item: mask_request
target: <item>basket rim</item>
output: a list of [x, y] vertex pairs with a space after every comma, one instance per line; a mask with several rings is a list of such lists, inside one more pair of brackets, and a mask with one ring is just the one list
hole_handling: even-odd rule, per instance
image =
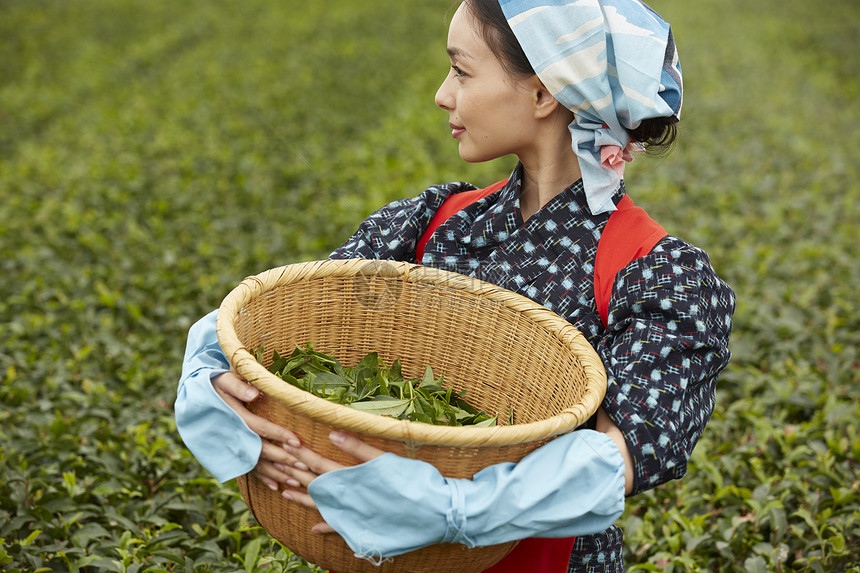
[[[216, 330], [219, 344], [227, 357], [233, 371], [266, 394], [287, 406], [294, 412], [366, 437], [382, 438], [417, 445], [472, 447], [515, 445], [554, 437], [575, 429], [596, 412], [605, 395], [607, 379], [602, 361], [581, 332], [559, 315], [526, 297], [490, 283], [457, 273], [406, 262], [368, 259], [328, 259], [291, 264], [267, 270], [257, 275], [247, 277], [223, 299], [216, 317]], [[546, 419], [530, 423], [488, 427], [461, 426], [455, 427], [434, 425], [395, 419], [364, 412], [331, 402], [288, 384], [267, 370], [240, 341], [234, 326], [241, 308], [253, 299], [282, 285], [325, 277], [355, 276], [360, 275], [381, 275], [413, 283], [426, 283], [471, 293], [521, 313], [544, 328], [577, 354], [586, 373], [587, 385], [580, 403]]]

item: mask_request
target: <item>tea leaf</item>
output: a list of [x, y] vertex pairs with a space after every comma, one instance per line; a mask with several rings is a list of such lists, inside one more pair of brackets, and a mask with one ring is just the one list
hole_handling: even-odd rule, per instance
[[398, 417], [404, 414], [409, 406], [413, 401], [409, 399], [397, 399], [385, 396], [379, 396], [370, 401], [356, 402], [349, 404], [351, 408], [362, 411], [379, 415]]
[[432, 368], [427, 364], [424, 377], [419, 387], [426, 387], [435, 384], [435, 379], [433, 375]]

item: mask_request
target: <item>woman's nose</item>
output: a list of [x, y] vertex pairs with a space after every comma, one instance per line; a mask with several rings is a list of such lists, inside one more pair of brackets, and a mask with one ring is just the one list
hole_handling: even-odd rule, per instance
[[448, 111], [450, 111], [454, 106], [453, 90], [451, 89], [450, 82], [452, 74], [449, 72], [437, 91], [435, 97], [435, 102], [437, 106]]

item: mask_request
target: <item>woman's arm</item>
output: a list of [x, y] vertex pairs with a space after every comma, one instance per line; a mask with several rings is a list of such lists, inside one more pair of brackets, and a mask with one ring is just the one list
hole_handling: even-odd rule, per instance
[[713, 411], [717, 376], [727, 364], [730, 356], [728, 345], [734, 302], [733, 292], [714, 272], [704, 252], [676, 238], [667, 237], [647, 256], [636, 260], [617, 274], [609, 309], [608, 332], [594, 344], [607, 370], [608, 384], [603, 409], [623, 436], [632, 458], [633, 494], [685, 475], [688, 460]]
[[621, 431], [612, 421], [602, 407], [598, 409], [595, 430], [607, 435], [613, 442], [618, 449], [624, 464], [625, 491], [625, 495], [629, 495], [632, 493], [634, 484], [634, 468], [632, 455]]
[[258, 390], [229, 373], [229, 364], [218, 344], [215, 329], [215, 310], [197, 322], [190, 330], [175, 405], [175, 414], [178, 430], [185, 444], [200, 462], [220, 481], [224, 482], [253, 470], [270, 487], [277, 488], [277, 481], [285, 481], [288, 477], [278, 470], [280, 464], [288, 463], [293, 460], [279, 444], [295, 439], [294, 434], [250, 412], [244, 405], [259, 396]]
[[591, 430], [578, 430], [559, 437], [534, 451], [517, 463], [499, 463], [488, 467], [468, 479], [445, 478], [431, 465], [421, 461], [383, 453], [346, 434], [332, 433], [332, 442], [362, 463], [346, 468], [305, 448], [292, 448], [297, 462], [287, 469], [294, 480], [308, 491], [295, 487], [284, 492], [286, 498], [309, 508], [317, 508], [326, 521], [312, 528], [317, 533], [337, 532], [358, 555], [377, 559], [397, 555], [440, 542], [461, 543], [469, 547], [491, 545], [529, 537], [568, 537], [605, 531], [624, 511], [624, 463], [614, 442], [602, 433]]

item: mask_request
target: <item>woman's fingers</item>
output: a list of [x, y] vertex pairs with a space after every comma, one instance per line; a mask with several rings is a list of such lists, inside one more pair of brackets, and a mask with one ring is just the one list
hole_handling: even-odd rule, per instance
[[291, 446], [283, 446], [265, 439], [262, 442], [262, 448], [260, 456], [260, 460], [265, 460], [276, 464], [287, 465], [291, 465], [297, 461], [296, 457], [287, 451], [286, 448]]
[[262, 437], [271, 441], [289, 443], [295, 446], [301, 445], [298, 437], [292, 432], [262, 417], [255, 415], [245, 407], [245, 402], [254, 401], [259, 395], [259, 390], [230, 373], [224, 373], [213, 379], [212, 383], [216, 391], [229, 406], [240, 416], [250, 429]]
[[[257, 465], [254, 470], [255, 475], [261, 479], [270, 489], [278, 489], [278, 484], [288, 484], [297, 487], [301, 485], [298, 481], [293, 479], [293, 464], [299, 461], [294, 456], [287, 452], [283, 446], [276, 444], [263, 438], [261, 453]], [[291, 479], [296, 483], [290, 484]]]
[[229, 371], [214, 378], [212, 382], [216, 390], [222, 397], [225, 393], [239, 401], [246, 402], [254, 401], [259, 395], [259, 390], [253, 386], [242, 380]]
[[286, 489], [282, 494], [283, 497], [288, 500], [303, 506], [309, 509], [316, 509], [316, 505], [312, 498], [306, 491], [293, 489]]
[[[286, 443], [284, 449], [298, 460], [291, 465], [298, 470], [307, 472], [307, 475], [303, 475], [299, 479], [306, 487], [308, 479], [315, 475], [319, 475], [345, 467], [344, 465], [323, 456], [312, 450], [305, 447], [294, 447]], [[342, 432], [332, 432], [329, 440], [345, 452], [362, 462], [371, 460], [386, 452], [367, 444], [357, 438]]]
[[386, 452], [369, 445], [355, 437], [342, 432], [332, 432], [329, 437], [332, 442], [343, 451], [363, 462], [370, 461]]
[[259, 397], [260, 391], [231, 373], [225, 373], [213, 379], [212, 384], [219, 396], [239, 415], [249, 428], [262, 437], [262, 446], [259, 460], [253, 472], [269, 489], [277, 490], [280, 484], [289, 484], [291, 479], [298, 486], [298, 482], [294, 480], [288, 468], [297, 461], [284, 447], [300, 447], [301, 443], [294, 433], [264, 418], [253, 413], [244, 404]]
[[324, 522], [319, 522], [321, 523], [315, 524], [312, 528], [312, 532], [319, 534], [324, 534], [337, 533], [328, 523]]
[[[291, 466], [288, 471], [306, 488], [314, 478], [325, 473], [347, 467], [340, 463], [325, 457], [312, 450], [305, 447], [295, 447], [285, 443], [284, 450], [295, 459], [288, 462]], [[386, 452], [367, 444], [357, 438], [341, 432], [332, 432], [329, 437], [332, 442], [344, 451], [362, 462], [374, 459]]]
[[[282, 492], [282, 496], [309, 509], [316, 509], [316, 505], [306, 488], [319, 475], [346, 467], [303, 446], [295, 434], [251, 412], [245, 404], [259, 397], [260, 391], [231, 373], [225, 373], [213, 379], [213, 387], [222, 399], [238, 414], [251, 430], [262, 437], [261, 457], [252, 473], [268, 487], [276, 492], [284, 484], [290, 488]], [[335, 445], [361, 462], [372, 460], [385, 452], [369, 445], [354, 437], [341, 432], [331, 432], [330, 439]], [[313, 526], [312, 531], [318, 534], [337, 533], [325, 521]]]
[[274, 491], [279, 490], [279, 484], [287, 483], [290, 478], [285, 472], [283, 466], [260, 460], [253, 471], [254, 475], [264, 483], [268, 487]]
[[[288, 467], [283, 467], [284, 473], [290, 476], [285, 483], [291, 487], [282, 492], [283, 497], [306, 508], [316, 510], [316, 504], [306, 489], [314, 479], [325, 473], [347, 467], [342, 464], [327, 458], [305, 447], [295, 447], [285, 443], [284, 450], [295, 458]], [[370, 461], [386, 452], [369, 445], [351, 435], [341, 432], [332, 432], [329, 437], [335, 445], [361, 462]], [[334, 529], [324, 521], [312, 526], [312, 532], [319, 534], [326, 534], [337, 533]]]
[[293, 472], [298, 478], [301, 483], [306, 487], [313, 478], [319, 475], [345, 467], [344, 465], [329, 459], [305, 447], [296, 448], [288, 445], [284, 448], [297, 459], [292, 465], [295, 471]]

